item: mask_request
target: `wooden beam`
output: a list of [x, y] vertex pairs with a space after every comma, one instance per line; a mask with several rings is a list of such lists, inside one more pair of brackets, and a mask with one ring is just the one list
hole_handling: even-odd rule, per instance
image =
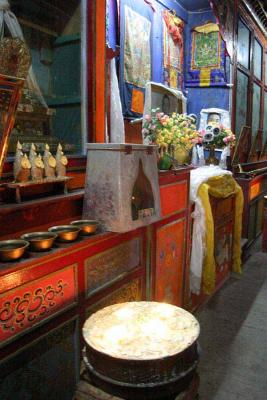
[[96, 24], [95, 57], [95, 142], [101, 143], [105, 142], [105, 132], [106, 98], [106, 0], [99, 0], [95, 2], [96, 4], [96, 12], [95, 16]]

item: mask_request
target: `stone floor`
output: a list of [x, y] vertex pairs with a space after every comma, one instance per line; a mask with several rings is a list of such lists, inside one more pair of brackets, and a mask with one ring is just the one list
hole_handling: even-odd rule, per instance
[[201, 359], [199, 370], [201, 382], [199, 394], [201, 400], [267, 400], [267, 253], [260, 252], [260, 243], [258, 243], [249, 259], [245, 262], [242, 276], [232, 276], [222, 289], [214, 296], [205, 308], [196, 315], [201, 325], [200, 345], [201, 349]]

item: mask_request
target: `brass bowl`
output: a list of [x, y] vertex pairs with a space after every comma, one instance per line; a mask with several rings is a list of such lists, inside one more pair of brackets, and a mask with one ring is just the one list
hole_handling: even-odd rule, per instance
[[11, 261], [19, 259], [24, 253], [26, 248], [30, 245], [27, 241], [18, 239], [13, 239], [15, 240], [8, 240], [0, 241], [0, 257], [1, 261]]
[[99, 225], [99, 222], [95, 220], [79, 220], [71, 222], [71, 225], [79, 227], [81, 230], [81, 234], [84, 235], [89, 235], [95, 233]]
[[61, 242], [71, 242], [76, 240], [81, 229], [79, 227], [72, 225], [63, 225], [59, 226], [55, 226], [48, 229], [48, 231], [57, 234], [57, 240]]
[[52, 232], [34, 232], [32, 233], [28, 233], [21, 236], [21, 239], [28, 241], [30, 244], [30, 250], [33, 251], [43, 251], [48, 250], [52, 247], [53, 243], [57, 236], [57, 234]]

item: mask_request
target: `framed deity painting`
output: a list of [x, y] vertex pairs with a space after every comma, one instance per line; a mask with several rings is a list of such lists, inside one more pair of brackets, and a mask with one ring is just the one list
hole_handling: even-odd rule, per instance
[[12, 128], [14, 126], [16, 110], [18, 105], [22, 88], [24, 84], [24, 79], [11, 77], [0, 74], [0, 178], [1, 176], [4, 162], [7, 152], [9, 140]]
[[12, 129], [14, 125], [16, 112], [19, 102], [23, 86], [28, 74], [31, 63], [30, 51], [24, 41], [16, 37], [15, 38], [7, 37], [0, 40], [0, 176], [1, 178], [5, 158], [7, 153], [9, 141]]
[[186, 74], [186, 86], [191, 87], [225, 86], [227, 82], [226, 65], [226, 51], [225, 44], [220, 34], [218, 25], [214, 23], [209, 22], [203, 25], [197, 26], [192, 29], [190, 40], [190, 63], [188, 63], [188, 70]]

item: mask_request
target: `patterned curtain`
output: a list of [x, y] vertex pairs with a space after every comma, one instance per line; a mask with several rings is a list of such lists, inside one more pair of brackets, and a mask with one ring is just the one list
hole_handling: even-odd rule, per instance
[[163, 56], [164, 78], [164, 84], [172, 88], [182, 88], [183, 78], [182, 80], [183, 74], [184, 44], [183, 35], [184, 24], [183, 21], [168, 11], [163, 11], [163, 17], [164, 21], [163, 24]]
[[211, 0], [210, 3], [219, 25], [220, 32], [224, 41], [226, 46], [226, 50], [231, 60], [232, 60], [233, 56], [233, 51], [234, 29], [234, 4], [233, 0], [227, 0], [223, 1], [215, 0]]

